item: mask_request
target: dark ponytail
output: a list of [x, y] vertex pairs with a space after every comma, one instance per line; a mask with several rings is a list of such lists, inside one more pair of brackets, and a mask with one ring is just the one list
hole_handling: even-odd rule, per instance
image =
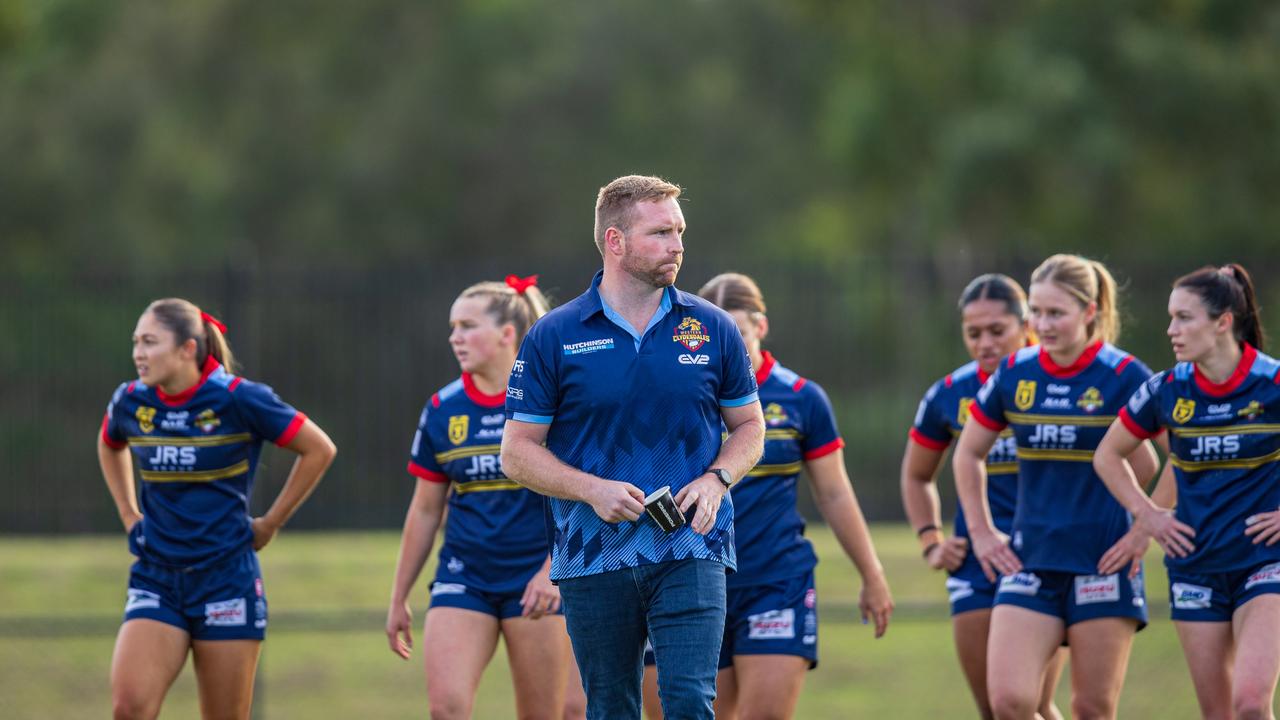
[[152, 302], [147, 309], [161, 324], [174, 333], [176, 345], [181, 345], [190, 339], [195, 340], [197, 349], [196, 362], [198, 368], [203, 368], [207, 358], [211, 356], [216, 360], [229, 372], [234, 372], [235, 362], [232, 352], [224, 332], [224, 325], [189, 301], [179, 298], [166, 298]]
[[1177, 279], [1172, 287], [1185, 289], [1194, 293], [1199, 297], [1210, 318], [1216, 319], [1226, 312], [1233, 313], [1233, 332], [1237, 341], [1247, 343], [1260, 350], [1264, 349], [1265, 335], [1261, 325], [1260, 312], [1252, 279], [1243, 266], [1237, 263], [1230, 263], [1220, 267], [1206, 266]]

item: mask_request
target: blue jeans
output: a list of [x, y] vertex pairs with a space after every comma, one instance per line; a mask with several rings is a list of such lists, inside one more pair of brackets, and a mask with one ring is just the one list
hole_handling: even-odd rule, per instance
[[562, 580], [559, 584], [566, 622], [588, 701], [588, 720], [640, 719], [645, 637], [652, 641], [656, 658], [661, 702], [665, 717], [682, 720], [714, 717], [712, 708], [726, 605], [725, 566], [712, 560], [687, 559]]

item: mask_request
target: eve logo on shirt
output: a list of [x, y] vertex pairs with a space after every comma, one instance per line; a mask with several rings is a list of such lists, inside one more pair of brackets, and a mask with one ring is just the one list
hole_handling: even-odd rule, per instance
[[1224, 435], [1222, 436], [1203, 436], [1194, 438], [1194, 443], [1188, 453], [1192, 456], [1211, 456], [1234, 455], [1240, 451], [1240, 435]]
[[1069, 425], [1042, 424], [1036, 425], [1032, 435], [1026, 441], [1038, 447], [1055, 446], [1073, 446], [1077, 439], [1076, 425]]
[[685, 365], [705, 365], [709, 364], [709, 356], [700, 354], [696, 355], [687, 353], [683, 353], [678, 356], [679, 363]]
[[170, 466], [177, 465], [189, 467], [196, 465], [196, 448], [191, 446], [156, 446], [153, 455], [146, 461], [152, 466]]

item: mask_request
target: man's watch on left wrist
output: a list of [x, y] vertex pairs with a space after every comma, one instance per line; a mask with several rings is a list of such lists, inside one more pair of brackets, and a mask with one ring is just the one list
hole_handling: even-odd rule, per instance
[[730, 489], [733, 483], [733, 479], [729, 471], [723, 468], [710, 468], [707, 472], [715, 476], [719, 480], [726, 490]]

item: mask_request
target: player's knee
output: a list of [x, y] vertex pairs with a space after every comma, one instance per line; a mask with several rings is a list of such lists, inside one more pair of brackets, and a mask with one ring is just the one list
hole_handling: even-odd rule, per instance
[[1072, 717], [1081, 720], [1106, 720], [1115, 716], [1115, 704], [1110, 698], [1094, 695], [1079, 693], [1072, 698]]
[[464, 720], [471, 717], [471, 698], [460, 693], [441, 691], [429, 694], [430, 717], [434, 720]]
[[1269, 688], [1264, 687], [1259, 683], [1238, 680], [1233, 692], [1232, 702], [1235, 718], [1239, 720], [1262, 720], [1271, 718], [1272, 697]]
[[1033, 695], [1022, 692], [1012, 688], [1002, 688], [997, 686], [989, 688], [989, 703], [994, 717], [1003, 720], [1022, 720], [1033, 715], [1036, 710], [1037, 698]]
[[563, 720], [585, 720], [586, 714], [586, 702], [584, 697], [571, 697], [565, 701], [562, 717]]
[[112, 692], [113, 716], [114, 720], [143, 720], [154, 718], [158, 713], [158, 703], [151, 699], [146, 697], [141, 694], [124, 689], [117, 689]]

